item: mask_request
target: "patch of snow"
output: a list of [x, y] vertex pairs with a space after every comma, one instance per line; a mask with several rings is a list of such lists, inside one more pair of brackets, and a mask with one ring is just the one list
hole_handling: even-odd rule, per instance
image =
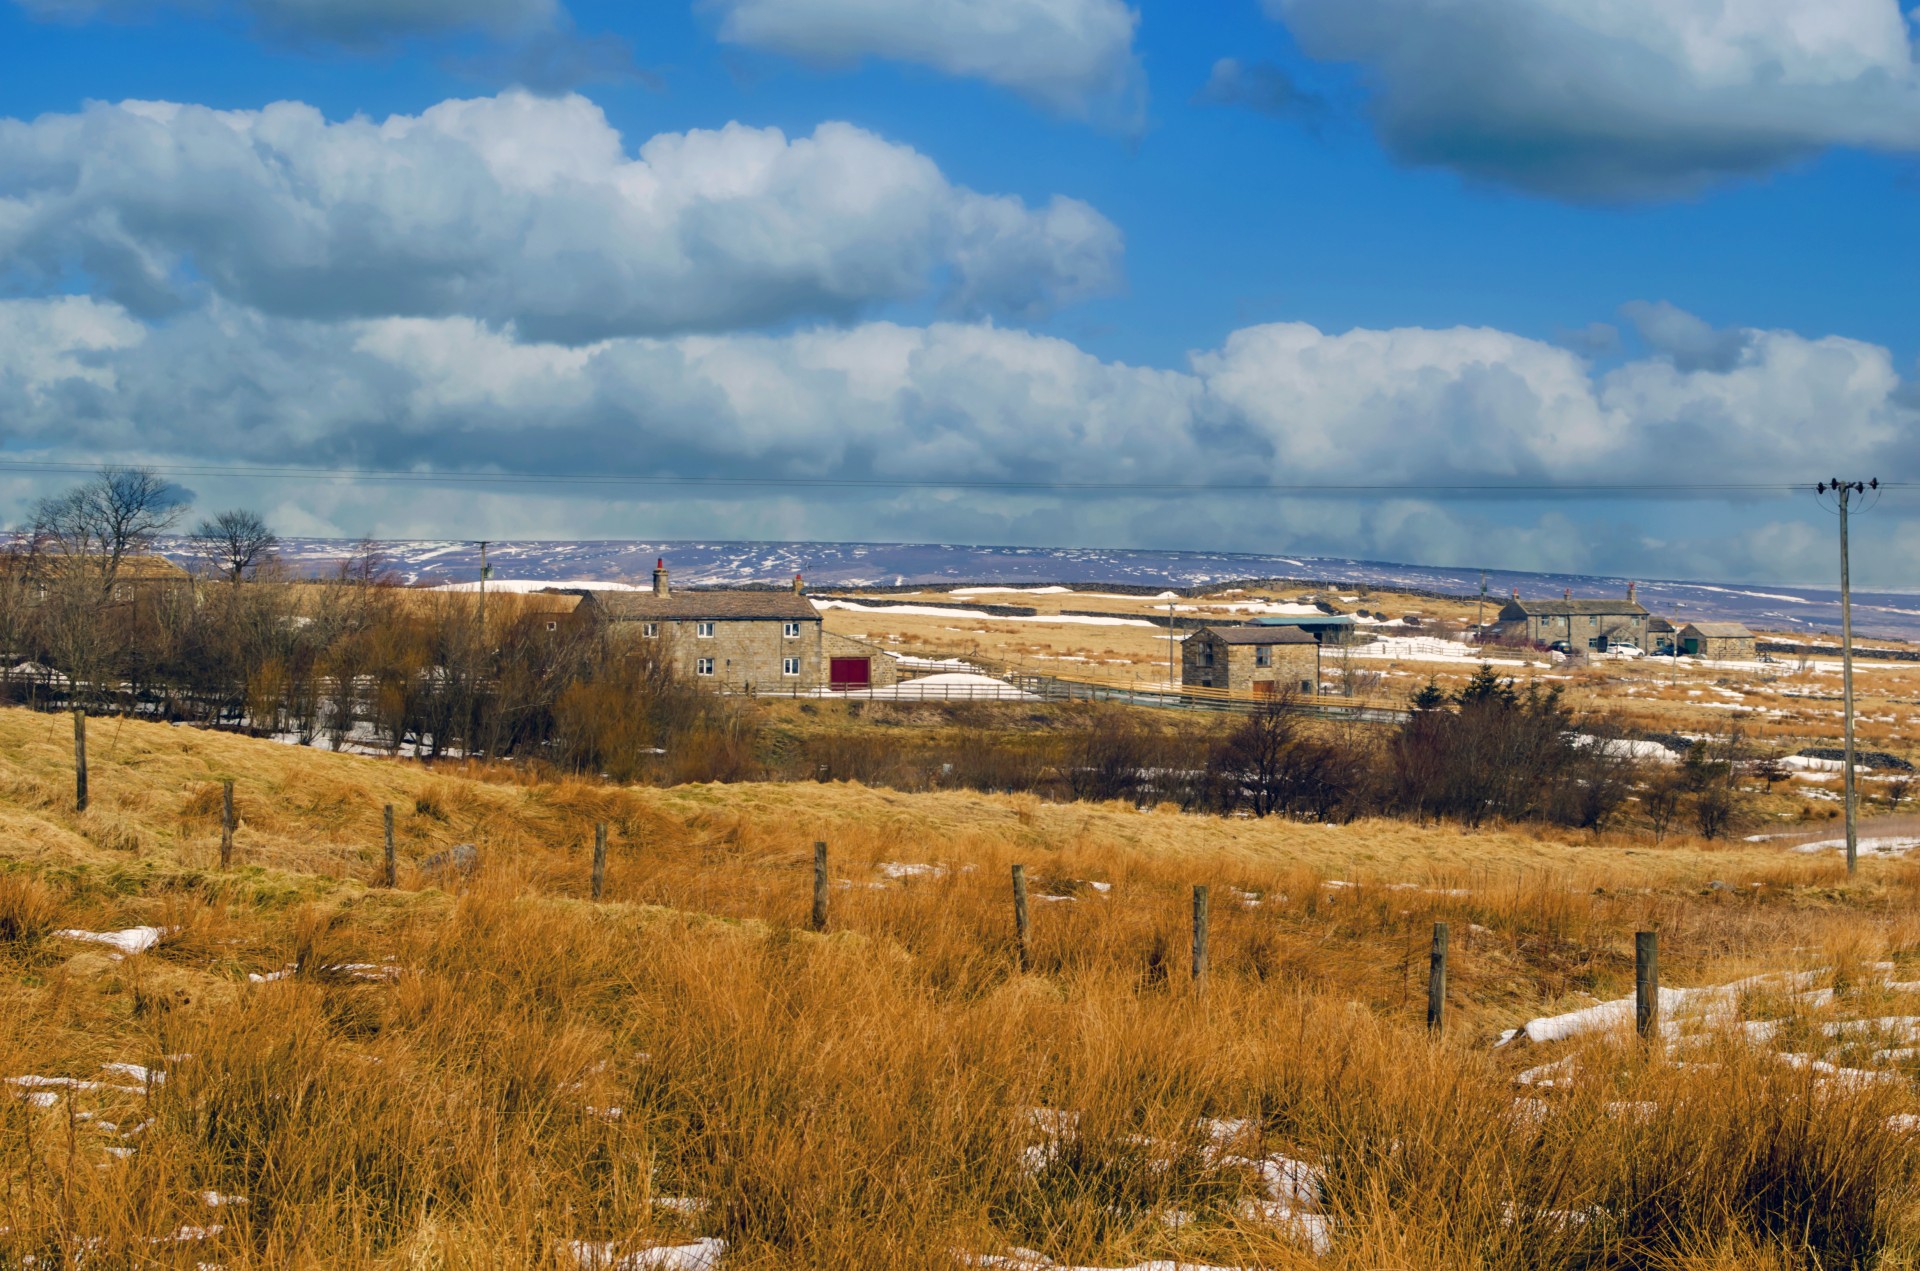
[[851, 692], [831, 689], [816, 690], [813, 696], [828, 698], [852, 697], [860, 700], [892, 700], [903, 701], [952, 700], [973, 701], [977, 700], [1031, 702], [1041, 699], [1002, 680], [976, 673], [943, 673], [902, 681], [896, 685], [855, 690]]
[[568, 1242], [561, 1247], [565, 1253], [570, 1254], [583, 1271], [718, 1271], [726, 1244], [718, 1238], [704, 1238], [687, 1244], [668, 1246], [652, 1246], [624, 1255], [618, 1255], [616, 1245], [610, 1242]]
[[59, 938], [108, 945], [127, 955], [138, 954], [153, 948], [169, 933], [161, 927], [143, 926], [110, 932], [96, 932], [74, 929], [62, 929], [52, 933]]
[[875, 866], [882, 874], [891, 879], [922, 878], [941, 878], [947, 876], [948, 870], [944, 865], [925, 863], [891, 862], [881, 862]]
[[[1920, 837], [1903, 837], [1880, 837], [1858, 838], [1857, 843], [1858, 851], [1862, 854], [1892, 857], [1905, 855], [1920, 847]], [[1792, 849], [1799, 853], [1815, 854], [1832, 850], [1845, 851], [1845, 838], [1840, 838], [1797, 844]]]

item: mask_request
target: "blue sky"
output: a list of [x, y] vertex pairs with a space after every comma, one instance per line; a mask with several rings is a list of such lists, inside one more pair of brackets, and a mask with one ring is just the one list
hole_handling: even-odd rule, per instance
[[[900, 489], [387, 488], [340, 480], [183, 479], [205, 504], [255, 504], [290, 532], [399, 535], [863, 538], [1305, 551], [1429, 562], [1807, 582], [1830, 572], [1831, 521], [1812, 499], [1623, 500], [1553, 493], [1469, 501], [1418, 490], [1422, 482], [1787, 482], [1843, 473], [1914, 480], [1919, 341], [1906, 314], [1916, 260], [1920, 86], [1909, 22], [1893, 0], [1618, 0], [1223, 0], [1204, 6], [1118, 0], [708, 0], [632, 5], [544, 0], [0, 0], [0, 453], [17, 458], [819, 478], [1406, 485], [1380, 498]], [[1898, 492], [1861, 524], [1860, 572], [1873, 586], [1908, 588], [1920, 527]], [[0, 478], [0, 514], [14, 520], [49, 477]]]

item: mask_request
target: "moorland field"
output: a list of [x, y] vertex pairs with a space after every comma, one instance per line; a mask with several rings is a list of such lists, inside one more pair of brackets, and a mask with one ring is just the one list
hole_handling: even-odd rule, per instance
[[[1910, 1267], [1920, 1258], [1911, 1025], [1920, 1011], [1920, 873], [1904, 860], [1869, 859], [1850, 883], [1837, 857], [1735, 840], [1375, 819], [1336, 825], [958, 790], [906, 792], [835, 781], [624, 786], [497, 765], [376, 759], [125, 718], [92, 721], [90, 809], [74, 812], [68, 719], [0, 710], [0, 1069], [15, 1096], [0, 1102], [1, 1263], [140, 1266], [1117, 1267]], [[1621, 1025], [1493, 1043], [1508, 1030], [1631, 991], [1633, 932], [1658, 930], [1665, 985], [1736, 987], [1671, 1006], [1667, 1038], [1642, 1046]], [[1446, 1033], [1425, 1030], [1426, 950], [1434, 920], [1454, 931]], [[1033, 881], [1033, 936], [1024, 970], [1013, 930], [1008, 869], [1019, 862]], [[1190, 978], [1191, 886], [1212, 895], [1208, 976]], [[808, 929], [814, 841], [829, 844], [829, 930]], [[158, 941], [137, 953], [59, 933], [144, 929]], [[237, 788], [233, 860], [219, 868], [221, 782]], [[589, 896], [593, 826], [611, 836], [604, 897]], [[399, 885], [383, 886], [382, 810], [394, 807]]]

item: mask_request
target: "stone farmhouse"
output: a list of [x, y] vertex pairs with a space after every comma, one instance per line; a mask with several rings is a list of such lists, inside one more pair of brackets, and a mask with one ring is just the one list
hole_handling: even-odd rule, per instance
[[1574, 598], [1569, 591], [1561, 600], [1522, 600], [1517, 594], [1501, 609], [1497, 620], [1500, 640], [1544, 644], [1564, 642], [1576, 651], [1603, 651], [1622, 644], [1646, 652], [1650, 651], [1648, 610], [1638, 604], [1631, 584], [1626, 599]]
[[1202, 627], [1182, 641], [1181, 677], [1183, 687], [1215, 688], [1261, 697], [1279, 696], [1289, 691], [1309, 695], [1319, 690], [1321, 644], [1310, 633], [1293, 626], [1246, 626]]
[[1695, 622], [1682, 627], [1678, 635], [1678, 649], [1685, 655], [1712, 660], [1753, 660], [1756, 656], [1755, 635], [1742, 624], [1730, 622]]
[[162, 556], [148, 554], [131, 554], [121, 558], [112, 571], [112, 583], [107, 583], [108, 567], [106, 558], [96, 554], [66, 556], [56, 552], [0, 552], [0, 579], [20, 588], [23, 598], [29, 603], [45, 602], [62, 586], [76, 585], [84, 589], [99, 588], [104, 599], [122, 605], [177, 593], [191, 595], [194, 580], [188, 572]]
[[825, 631], [821, 615], [804, 594], [803, 582], [797, 574], [791, 590], [742, 591], [698, 590], [674, 593], [664, 559], [655, 566], [652, 591], [600, 591], [592, 594], [592, 603], [607, 621], [631, 628], [641, 639], [662, 641], [680, 675], [718, 689], [783, 693], [821, 689], [855, 690], [894, 684], [898, 678], [894, 659], [875, 646]]

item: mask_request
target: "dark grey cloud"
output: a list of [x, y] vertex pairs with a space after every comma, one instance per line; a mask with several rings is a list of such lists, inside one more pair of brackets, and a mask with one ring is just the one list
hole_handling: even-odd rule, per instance
[[482, 54], [454, 59], [450, 64], [456, 72], [487, 83], [519, 87], [542, 96], [557, 96], [595, 85], [635, 82], [656, 90], [662, 86], [658, 76], [638, 63], [631, 42], [612, 32], [587, 36], [564, 30], [549, 30]]
[[1584, 355], [1594, 357], [1605, 356], [1618, 352], [1621, 346], [1620, 332], [1613, 324], [1600, 322], [1593, 322], [1582, 328], [1565, 330], [1560, 333], [1559, 343]]
[[1765, 173], [1836, 146], [1920, 150], [1920, 86], [1908, 23], [1896, 0], [1612, 0], [1264, 0], [1311, 57], [1358, 64], [1372, 90], [1374, 120], [1387, 147], [1406, 162], [1451, 168], [1476, 178], [1576, 200], [1615, 201], [1688, 195], [1724, 180]]
[[331, 122], [299, 102], [239, 113], [165, 103], [94, 104], [79, 113], [0, 122], [0, 251], [19, 285], [51, 289], [80, 273], [101, 293], [149, 316], [181, 307], [204, 290], [285, 317], [469, 316], [541, 340], [589, 341], [615, 335], [738, 328], [815, 317], [847, 320], [876, 305], [935, 296], [956, 313], [1030, 317], [1118, 285], [1121, 234], [1091, 206], [1063, 197], [1040, 207], [951, 185], [926, 156], [851, 125], [826, 123], [804, 138], [743, 126], [652, 137], [634, 153], [589, 100], [514, 93], [442, 103], [419, 115]]
[[1284, 68], [1267, 61], [1244, 62], [1230, 57], [1216, 60], [1208, 80], [1195, 96], [1197, 102], [1237, 107], [1274, 117], [1289, 117], [1312, 120], [1324, 113], [1326, 104], [1323, 98], [1302, 88]]
[[697, 7], [719, 16], [719, 38], [732, 44], [782, 54], [818, 64], [838, 65], [873, 57], [924, 65], [946, 74], [980, 79], [1005, 87], [1059, 113], [1135, 128], [1143, 122], [1146, 79], [1133, 45], [1140, 14], [1122, 0], [784, 0], [699, 0]]
[[403, 38], [479, 30], [505, 35], [535, 31], [551, 25], [559, 11], [556, 0], [17, 0], [28, 13], [44, 19], [72, 21], [100, 20], [117, 21], [148, 20], [171, 14], [239, 14], [269, 36], [300, 42], [330, 44], [352, 49], [372, 49]]
[[1658, 353], [1666, 356], [1682, 371], [1728, 372], [1737, 367], [1754, 342], [1757, 332], [1739, 329], [1716, 329], [1699, 317], [1667, 302], [1632, 301], [1623, 306], [1621, 312], [1645, 343]]

